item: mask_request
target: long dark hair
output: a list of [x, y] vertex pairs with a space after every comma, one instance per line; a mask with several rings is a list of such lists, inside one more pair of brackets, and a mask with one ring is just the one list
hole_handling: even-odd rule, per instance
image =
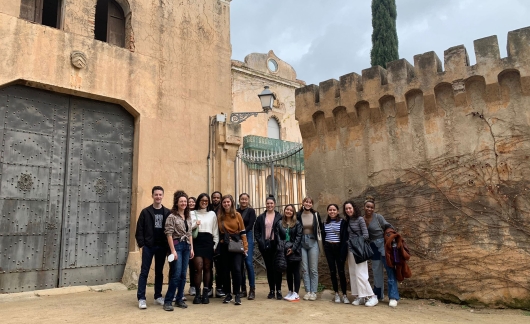
[[[362, 216], [359, 208], [355, 203], [354, 201], [350, 200], [344, 202], [343, 207], [344, 216], [349, 224], [352, 218], [357, 219], [357, 218]], [[346, 213], [345, 208], [347, 204], [351, 204], [354, 210], [354, 212], [353, 217], [349, 217]]]
[[[197, 199], [195, 197], [191, 196], [188, 198], [188, 208], [189, 206], [189, 200], [193, 200], [195, 203], [195, 205], [196, 207], [197, 201]], [[194, 210], [197, 208], [195, 207], [194, 207], [193, 211]]]
[[226, 213], [223, 206], [222, 207], [222, 203], [225, 199], [229, 199], [231, 202], [231, 206], [229, 212], [229, 214], [231, 218], [235, 218], [236, 216], [235, 203], [233, 197], [230, 195], [226, 195], [221, 198], [220, 205], [221, 205], [219, 209], [218, 210], [218, 215], [220, 218], [222, 222], [225, 218]]
[[[282, 226], [285, 227], [289, 226], [291, 228], [295, 226], [297, 221], [296, 210], [295, 206], [293, 204], [289, 204], [285, 206], [284, 209], [282, 217]], [[286, 207], [291, 207], [293, 211], [293, 216], [292, 216], [290, 221], [288, 223], [287, 218], [285, 215], [285, 210], [288, 208]]]
[[[200, 204], [201, 201], [205, 196], [208, 200], [208, 206], [206, 207], [206, 211], [210, 211], [210, 206], [211, 202], [210, 197], [207, 193], [201, 193], [197, 198], [196, 202], [196, 206], [195, 210], [199, 210], [201, 209], [201, 205]], [[198, 207], [197, 209], [197, 205], [198, 203]]]
[[[327, 212], [331, 206], [333, 206], [337, 209], [337, 213], [339, 210], [339, 206], [336, 204], [329, 204], [326, 209]], [[328, 224], [331, 222], [331, 217], [329, 217], [329, 213], [326, 218], [326, 219], [325, 223]], [[340, 220], [340, 215], [338, 212], [337, 217], [337, 219]]]
[[178, 215], [178, 202], [180, 198], [185, 197], [186, 199], [186, 207], [184, 210], [184, 216], [187, 221], [190, 217], [188, 201], [188, 196], [185, 192], [181, 190], [177, 190], [174, 194], [173, 201], [173, 206], [171, 210], [171, 213], [176, 216]]

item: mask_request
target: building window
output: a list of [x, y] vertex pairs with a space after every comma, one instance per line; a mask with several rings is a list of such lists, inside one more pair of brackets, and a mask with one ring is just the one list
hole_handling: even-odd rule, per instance
[[268, 69], [272, 72], [277, 72], [278, 70], [278, 66], [277, 62], [273, 59], [269, 59], [267, 63]]
[[278, 121], [274, 118], [270, 118], [268, 121], [268, 137], [271, 138], [276, 139], [280, 139], [280, 127]]
[[55, 28], [61, 28], [62, 0], [22, 0], [21, 3], [20, 14], [20, 18], [28, 20], [36, 23]]
[[110, 44], [122, 47], [125, 47], [125, 17], [124, 12], [120, 5], [115, 0], [98, 0], [96, 5], [95, 28], [95, 39], [106, 42]]

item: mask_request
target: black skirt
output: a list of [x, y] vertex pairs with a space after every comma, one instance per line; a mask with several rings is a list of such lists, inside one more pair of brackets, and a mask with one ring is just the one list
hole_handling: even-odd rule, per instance
[[197, 238], [193, 239], [194, 251], [194, 256], [199, 257], [206, 258], [212, 260], [214, 253], [214, 245], [213, 236], [211, 233], [203, 232], [199, 232]]

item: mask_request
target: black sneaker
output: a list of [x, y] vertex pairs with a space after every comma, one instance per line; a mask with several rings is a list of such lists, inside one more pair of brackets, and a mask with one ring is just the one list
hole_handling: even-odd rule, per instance
[[232, 300], [232, 296], [231, 294], [227, 294], [223, 301], [223, 303], [225, 303], [226, 304], [231, 302]]
[[222, 289], [218, 288], [216, 288], [216, 298], [221, 298], [227, 296], [227, 295]]
[[202, 299], [200, 294], [196, 294], [193, 300], [193, 304], [200, 304], [202, 303]]
[[273, 299], [275, 296], [274, 292], [272, 289], [267, 296], [268, 299]]
[[276, 299], [278, 300], [282, 300], [283, 298], [282, 294], [280, 290], [279, 289], [276, 293]]
[[179, 301], [175, 303], [175, 306], [181, 308], [185, 309], [186, 308], [188, 307], [186, 303], [183, 301]]
[[235, 305], [241, 305], [241, 296], [240, 294], [236, 294], [235, 297]]
[[163, 308], [166, 311], [173, 311], [174, 309], [172, 305], [170, 304], [172, 303], [164, 303]]

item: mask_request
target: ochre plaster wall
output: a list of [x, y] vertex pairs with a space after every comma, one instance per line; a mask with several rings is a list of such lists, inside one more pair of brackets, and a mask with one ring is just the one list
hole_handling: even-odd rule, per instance
[[470, 67], [467, 51], [462, 45], [451, 48], [444, 52], [444, 68], [434, 52], [415, 55], [413, 66], [404, 59], [388, 63], [386, 69], [375, 67], [363, 71], [361, 76], [354, 73], [297, 90], [296, 97], [296, 116], [299, 121], [304, 145], [307, 188], [310, 195], [316, 198], [316, 206], [323, 215], [326, 205], [352, 198], [361, 205], [366, 194], [376, 196], [376, 209], [400, 230], [407, 240], [413, 255], [410, 264], [413, 276], [400, 285], [401, 292], [410, 296], [441, 299], [458, 302], [528, 308], [530, 297], [530, 225], [530, 59], [530, 27], [508, 33], [508, 57], [501, 59], [496, 36], [475, 40], [474, 45], [477, 64]]
[[[122, 104], [135, 118], [135, 140], [131, 226], [129, 246], [131, 252], [137, 250], [134, 235], [137, 216], [142, 208], [152, 203], [151, 188], [155, 185], [161, 185], [166, 189], [165, 206], [171, 206], [173, 191], [183, 189], [194, 196], [207, 190], [208, 117], [231, 109], [231, 50], [229, 34], [229, 0], [163, 1], [119, 0], [129, 5], [130, 31], [128, 48], [121, 48], [95, 40], [93, 36], [95, 1], [81, 0], [65, 0], [63, 31], [18, 19], [20, 1], [0, 0], [0, 46], [2, 53], [0, 64], [0, 86], [16, 82], [53, 91]], [[87, 58], [87, 67], [77, 70], [70, 62], [70, 53], [75, 50], [84, 52]]]

